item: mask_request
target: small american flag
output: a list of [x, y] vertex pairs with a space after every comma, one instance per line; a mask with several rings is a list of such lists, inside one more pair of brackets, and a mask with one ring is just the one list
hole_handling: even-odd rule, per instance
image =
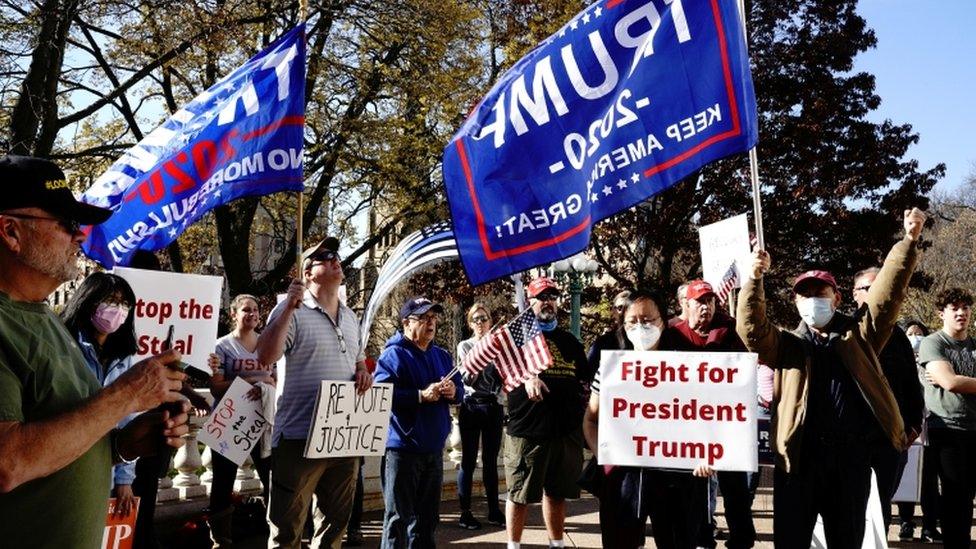
[[481, 339], [466, 356], [459, 368], [471, 375], [479, 373], [486, 367], [493, 362], [502, 381], [504, 391], [508, 392], [516, 388], [533, 376], [545, 370], [553, 362], [545, 338], [532, 309], [527, 309], [502, 328], [491, 333]]
[[722, 280], [716, 293], [718, 299], [721, 304], [726, 303], [732, 291], [739, 286], [739, 280], [737, 266], [735, 261], [733, 261], [729, 268], [723, 276]]

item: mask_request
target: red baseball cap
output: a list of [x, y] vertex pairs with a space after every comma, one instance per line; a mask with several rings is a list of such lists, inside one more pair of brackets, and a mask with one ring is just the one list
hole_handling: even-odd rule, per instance
[[835, 279], [832, 274], [827, 271], [821, 270], [810, 270], [799, 275], [795, 280], [793, 284], [793, 289], [795, 293], [798, 287], [803, 283], [812, 280], [816, 280], [829, 285], [836, 291], [837, 289], [837, 284]]
[[716, 296], [713, 287], [708, 283], [703, 280], [696, 280], [689, 283], [686, 289], [686, 298], [699, 300], [703, 297], [709, 295]]
[[551, 279], [544, 276], [536, 278], [529, 283], [527, 290], [530, 298], [534, 298], [547, 291], [551, 293], [559, 294], [561, 293], [556, 283]]

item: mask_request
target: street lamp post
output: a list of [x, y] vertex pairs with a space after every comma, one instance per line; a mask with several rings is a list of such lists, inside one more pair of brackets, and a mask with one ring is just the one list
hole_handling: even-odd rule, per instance
[[587, 257], [582, 252], [574, 256], [554, 262], [551, 267], [555, 278], [561, 283], [567, 282], [571, 299], [571, 321], [570, 330], [577, 338], [581, 340], [581, 295], [585, 284], [589, 283], [599, 264], [594, 260]]

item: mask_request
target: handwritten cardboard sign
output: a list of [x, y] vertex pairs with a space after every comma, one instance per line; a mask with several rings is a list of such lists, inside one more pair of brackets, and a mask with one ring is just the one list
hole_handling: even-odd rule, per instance
[[140, 358], [160, 353], [170, 325], [175, 326], [173, 347], [183, 355], [183, 362], [209, 373], [208, 356], [215, 349], [223, 277], [151, 271], [126, 268], [114, 268], [113, 273], [125, 279], [131, 286], [136, 297], [135, 314], [135, 329], [138, 343], [137, 354]]
[[260, 397], [252, 398], [249, 394], [254, 386], [237, 376], [203, 426], [198, 436], [199, 440], [240, 467], [257, 444], [265, 430], [269, 428], [273, 419], [265, 417]]
[[357, 394], [354, 382], [321, 381], [313, 423], [310, 430], [304, 455], [308, 458], [372, 456], [382, 455], [385, 450], [388, 433], [393, 394], [393, 385], [386, 383], [376, 383], [362, 395]]
[[735, 262], [739, 283], [734, 287], [738, 288], [748, 275], [747, 270], [750, 264], [751, 250], [747, 214], [742, 214], [699, 228], [703, 274], [703, 279], [711, 284], [717, 289], [722, 283], [731, 265]]
[[115, 498], [109, 498], [109, 507], [101, 545], [102, 549], [131, 549], [133, 546], [135, 527], [139, 507], [140, 497], [134, 497], [135, 503], [128, 515], [122, 516], [114, 515], [117, 502]]
[[690, 469], [705, 463], [717, 470], [756, 471], [758, 448], [756, 442], [757, 422], [756, 370], [758, 356], [752, 353], [605, 351], [601, 353], [601, 367], [598, 460], [601, 464]]

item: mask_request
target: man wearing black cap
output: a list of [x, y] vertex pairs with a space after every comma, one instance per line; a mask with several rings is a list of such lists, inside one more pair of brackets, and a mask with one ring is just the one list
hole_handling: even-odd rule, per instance
[[400, 311], [402, 329], [389, 339], [377, 362], [376, 382], [392, 383], [394, 389], [392, 411], [386, 448], [381, 467], [385, 512], [381, 547], [387, 549], [435, 547], [433, 534], [439, 520], [439, 506], [443, 481], [443, 449], [452, 426], [449, 404], [461, 404], [463, 396], [462, 380], [459, 372], [445, 379], [454, 367], [450, 353], [433, 343], [443, 307], [424, 297], [407, 299]]
[[307, 438], [312, 424], [319, 386], [322, 380], [354, 381], [361, 395], [373, 384], [361, 345], [359, 322], [353, 311], [339, 300], [339, 288], [344, 278], [336, 239], [329, 236], [302, 253], [302, 281], [297, 279], [288, 287], [287, 297], [270, 312], [266, 328], [259, 337], [256, 350], [260, 364], [274, 364], [284, 355], [284, 369], [279, 371], [276, 411], [272, 437], [271, 491], [268, 516], [271, 530], [270, 547], [299, 548], [308, 510], [315, 494], [313, 546], [339, 548], [351, 512], [359, 461], [356, 457], [310, 459], [303, 457]]
[[826, 271], [807, 271], [794, 281], [795, 304], [802, 320], [796, 331], [773, 327], [767, 319], [762, 277], [771, 265], [768, 253], [756, 251], [751, 276], [743, 285], [738, 306], [737, 330], [749, 349], [759, 354], [759, 361], [776, 368], [773, 423], [770, 438], [777, 457], [774, 481], [774, 541], [777, 548], [809, 547], [817, 515], [822, 515], [826, 542], [829, 547], [860, 547], [864, 535], [866, 506], [870, 490], [869, 436], [879, 430], [895, 450], [903, 450], [911, 443], [896, 401], [877, 358], [892, 332], [918, 257], [918, 239], [926, 216], [919, 210], [904, 211], [905, 237], [892, 248], [861, 307], [853, 318], [835, 311], [841, 300], [834, 277]]
[[184, 374], [166, 366], [179, 361], [179, 353], [173, 350], [139, 362], [110, 386], [101, 389], [72, 337], [44, 301], [57, 286], [78, 276], [79, 248], [85, 237], [79, 226], [104, 222], [112, 212], [75, 201], [62, 171], [51, 162], [36, 158], [9, 156], [0, 158], [0, 307], [0, 529], [0, 544], [12, 547], [100, 547], [105, 520], [112, 463], [155, 453], [163, 443], [179, 447], [186, 432], [187, 408], [173, 418], [166, 413], [142, 414], [121, 430], [114, 428], [126, 415], [154, 408], [163, 402], [177, 402]]

